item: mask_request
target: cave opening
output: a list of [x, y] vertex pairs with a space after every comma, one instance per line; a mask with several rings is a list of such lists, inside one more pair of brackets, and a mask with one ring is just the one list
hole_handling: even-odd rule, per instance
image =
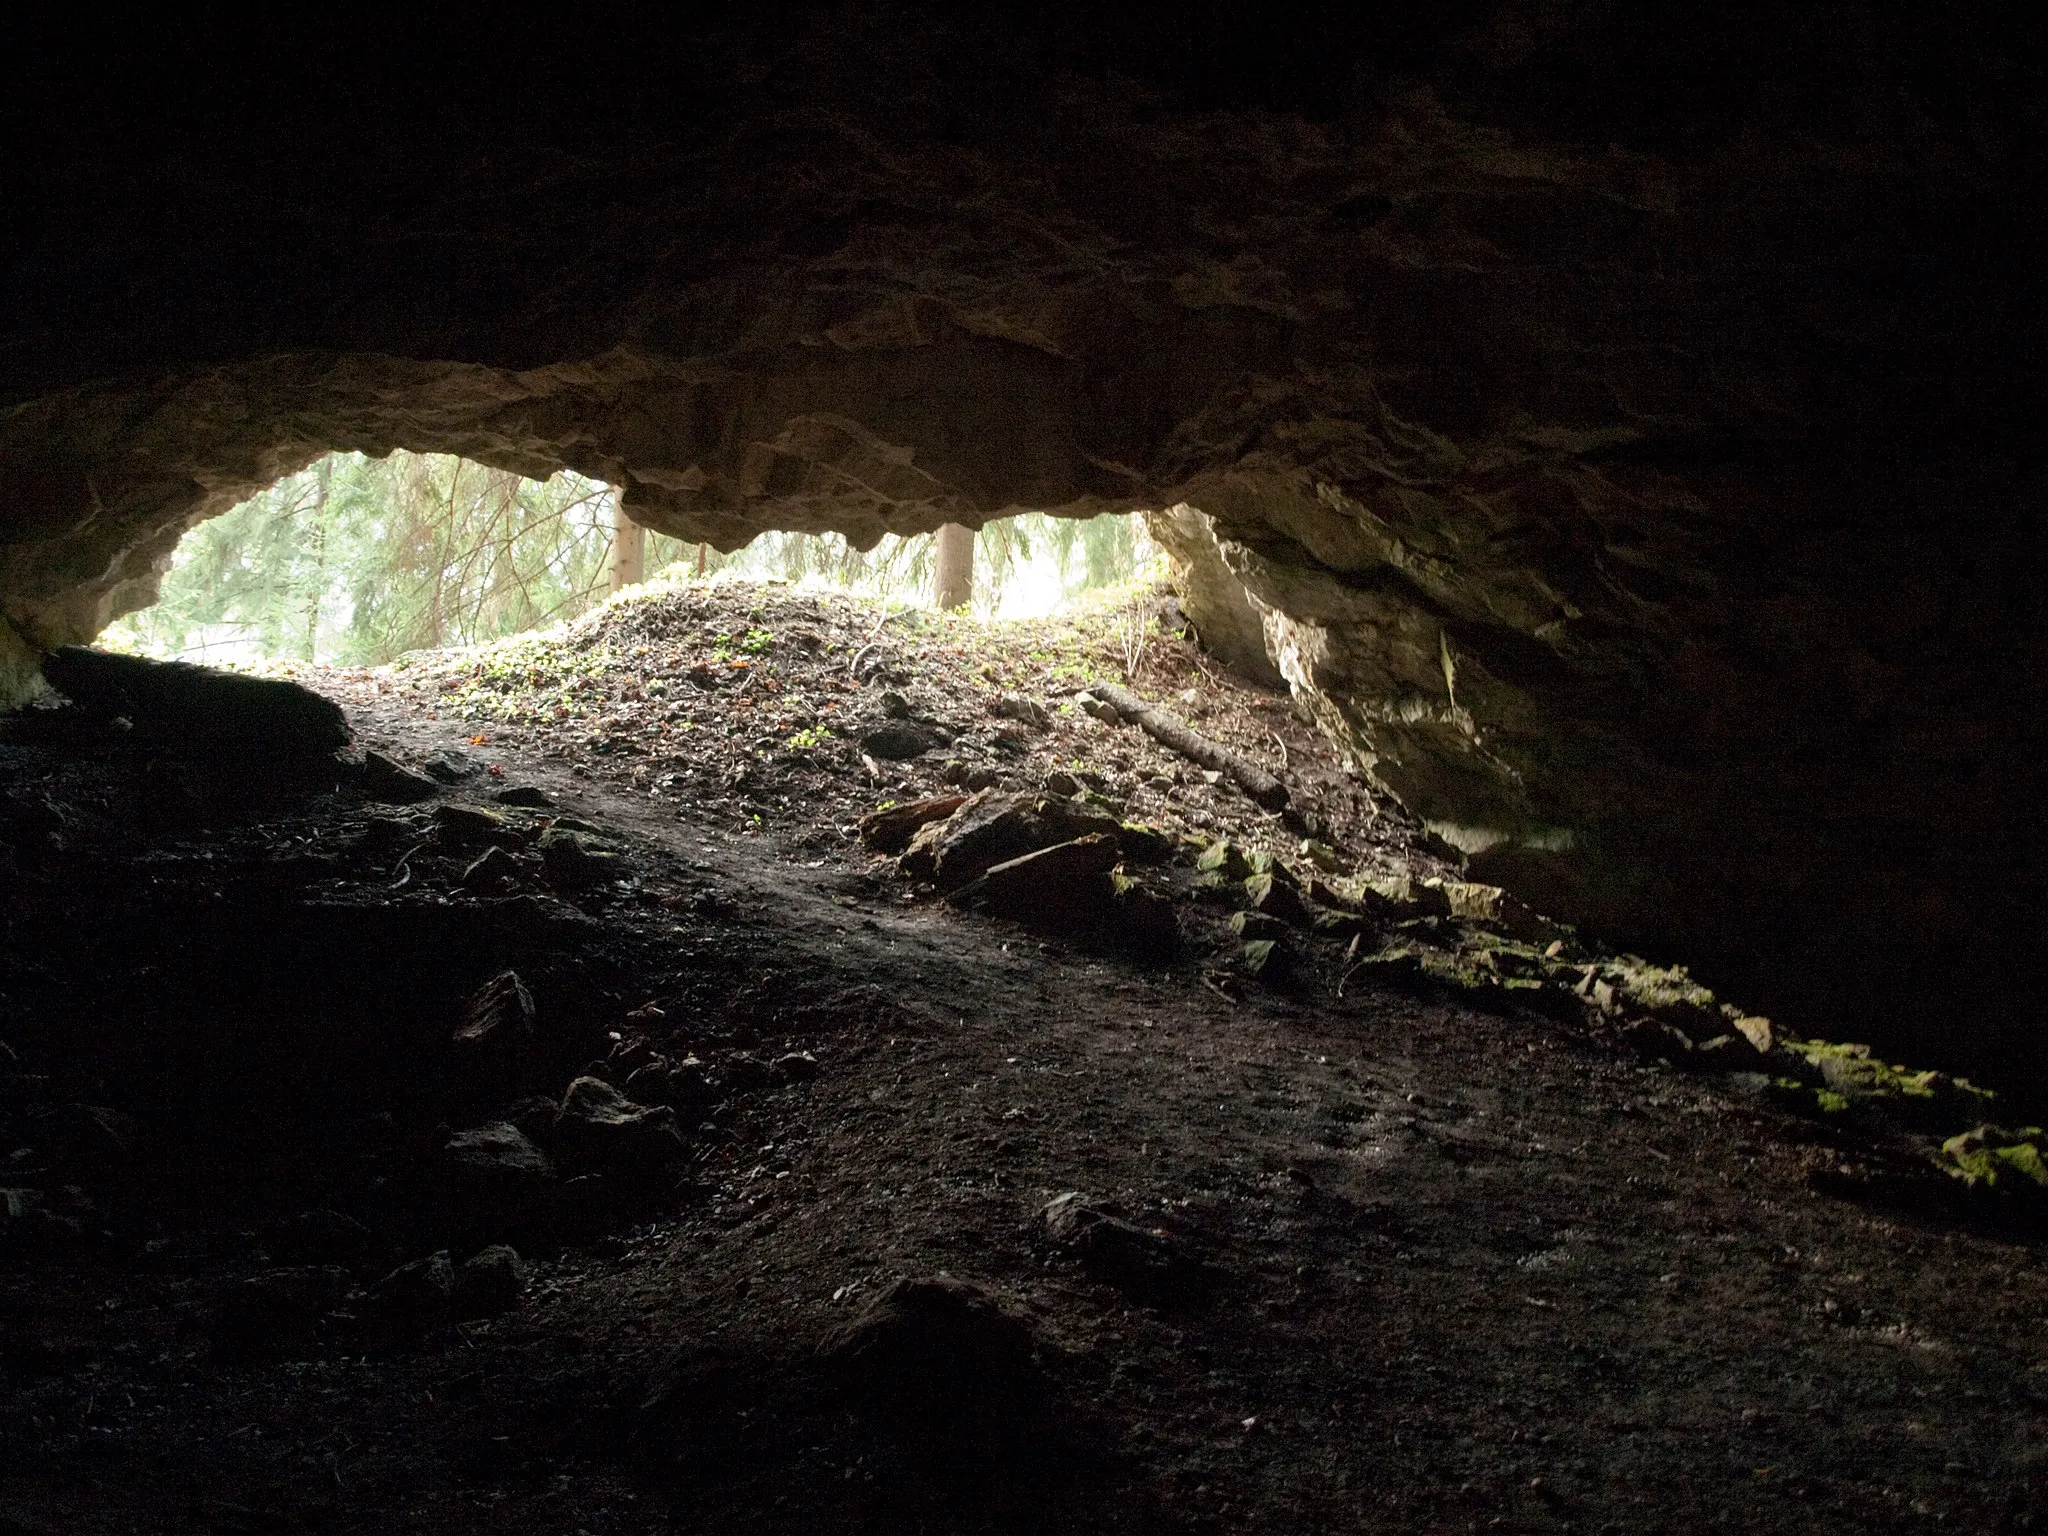
[[1559, 0], [1238, 8], [782, 0], [713, 16], [613, 3], [546, 20], [444, 7], [374, 35], [344, 9], [103, 29], [10, 15], [0, 330], [0, 1531], [1067, 1531], [2040, 1527], [2048, 1092], [2043, 464], [2043, 28], [1993, 0], [1807, 0], [1717, 8]]
[[[94, 643], [145, 657], [226, 665], [288, 662], [376, 666], [410, 652], [475, 645], [568, 622], [612, 593], [651, 580], [772, 579], [900, 603], [945, 605], [937, 535], [887, 535], [865, 550], [837, 534], [762, 532], [734, 551], [641, 528], [625, 510], [617, 488], [566, 469], [540, 481], [447, 454], [388, 454], [330, 453], [196, 527], [181, 540], [158, 575], [153, 602], [110, 623]], [[1081, 597], [1162, 576], [1162, 555], [1133, 513], [1070, 520], [1020, 511], [966, 531], [962, 573], [969, 607], [985, 618], [1041, 617]]]

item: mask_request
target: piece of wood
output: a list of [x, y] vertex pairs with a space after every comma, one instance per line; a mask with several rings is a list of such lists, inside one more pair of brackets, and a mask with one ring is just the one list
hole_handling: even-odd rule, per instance
[[1096, 683], [1087, 690], [1165, 746], [1205, 768], [1225, 774], [1241, 786], [1254, 801], [1270, 811], [1282, 811], [1290, 801], [1289, 790], [1275, 776], [1237, 752], [1196, 732], [1178, 717], [1147, 703], [1125, 688], [1113, 684]]

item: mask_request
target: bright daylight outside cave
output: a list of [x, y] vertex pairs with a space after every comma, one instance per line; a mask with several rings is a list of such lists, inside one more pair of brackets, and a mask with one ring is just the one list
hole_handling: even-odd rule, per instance
[[137, 19], [32, 5], [5, 18], [0, 240], [0, 1533], [453, 1532], [1987, 1531], [2048, 1529], [2048, 1111], [2043, 286], [2048, 21], [1995, 0], [1802, 0], [1728, 8], [1551, 0], [1247, 8], [771, 0], [750, 8], [177, 11]]

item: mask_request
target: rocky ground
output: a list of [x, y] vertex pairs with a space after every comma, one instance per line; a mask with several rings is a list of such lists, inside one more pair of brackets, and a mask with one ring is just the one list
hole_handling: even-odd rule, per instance
[[[2033, 1141], [1969, 1129], [2006, 1113], [1972, 1086], [1771, 1031], [1673, 971], [1605, 952], [1482, 886], [1351, 776], [1285, 701], [1218, 675], [1146, 596], [1075, 618], [995, 627], [752, 586], [660, 590], [552, 636], [303, 679], [347, 709], [357, 746], [342, 759], [188, 751], [143, 711], [37, 709], [0, 738], [8, 891], [0, 935], [0, 1531], [520, 1531], [2032, 1529], [2042, 1524], [2048, 1361]], [[1130, 688], [1286, 785], [1281, 809], [1114, 718], [1103, 684]]]

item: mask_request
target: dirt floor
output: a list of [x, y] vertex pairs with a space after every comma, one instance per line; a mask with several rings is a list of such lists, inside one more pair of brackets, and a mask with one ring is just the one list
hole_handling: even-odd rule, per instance
[[[186, 756], [125, 718], [31, 710], [0, 737], [0, 1533], [183, 1532], [2021, 1530], [2048, 1528], [2048, 1346], [2042, 1225], [2011, 1186], [1970, 1192], [1928, 1156], [1998, 1102], [1816, 1042], [1784, 1042], [1671, 973], [1611, 955], [1475, 887], [1277, 698], [1220, 676], [1146, 597], [1077, 618], [996, 627], [762, 587], [712, 585], [619, 604], [557, 636], [303, 679], [347, 709], [358, 747], [343, 763]], [[1020, 924], [941, 897], [862, 839], [863, 816], [939, 794], [1042, 795], [1112, 820], [1125, 874], [1172, 906], [1181, 939], [1171, 958], [1140, 961], [1109, 927]], [[1074, 700], [1096, 678], [1122, 683], [1283, 777], [1285, 813]]]

